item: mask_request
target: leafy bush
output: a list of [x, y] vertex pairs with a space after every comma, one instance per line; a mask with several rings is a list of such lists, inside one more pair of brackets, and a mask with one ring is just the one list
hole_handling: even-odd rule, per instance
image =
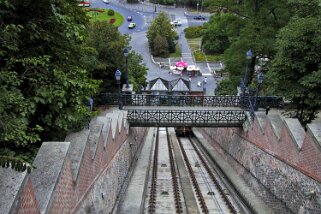
[[114, 10], [110, 9], [110, 11], [109, 9], [107, 14], [110, 16], [114, 16], [115, 13]]
[[237, 93], [237, 87], [234, 87], [239, 84], [240, 80], [238, 77], [230, 77], [228, 78], [223, 80], [219, 82], [218, 86], [215, 93], [217, 95], [236, 95]]
[[158, 3], [164, 5], [174, 5], [175, 1], [176, 0], [158, 0]]
[[187, 38], [196, 38], [201, 37], [201, 30], [204, 28], [201, 26], [191, 26], [193, 27], [189, 27], [184, 29], [186, 39]]
[[197, 62], [207, 61], [206, 60], [204, 53], [203, 53], [200, 51], [196, 51], [192, 54], [194, 54], [194, 57]]

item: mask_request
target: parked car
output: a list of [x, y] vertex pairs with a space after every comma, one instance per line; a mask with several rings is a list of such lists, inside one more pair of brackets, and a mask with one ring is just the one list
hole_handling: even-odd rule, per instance
[[89, 7], [90, 6], [90, 2], [88, 1], [80, 1], [78, 4], [78, 6], [85, 7]]
[[205, 17], [201, 15], [198, 15], [193, 18], [196, 20], [205, 20], [206, 18]]
[[128, 28], [131, 29], [135, 28], [136, 27], [136, 23], [132, 22], [130, 24], [129, 22]]
[[175, 20], [169, 23], [171, 24], [171, 25], [176, 27], [177, 26], [181, 26], [182, 24], [180, 20]]
[[101, 0], [105, 3], [108, 4], [112, 1], [109, 0]]
[[131, 22], [133, 19], [133, 17], [132, 16], [128, 16], [127, 19], [127, 21]]

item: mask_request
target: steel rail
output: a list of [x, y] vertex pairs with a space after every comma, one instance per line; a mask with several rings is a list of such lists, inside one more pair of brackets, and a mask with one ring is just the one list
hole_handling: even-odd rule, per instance
[[183, 213], [183, 209], [181, 201], [179, 183], [177, 177], [177, 171], [175, 166], [174, 155], [173, 156], [171, 141], [168, 133], [168, 129], [166, 128], [167, 139], [168, 145], [168, 149], [170, 161], [171, 172], [174, 195], [176, 207], [176, 213]]
[[196, 195], [203, 213], [209, 213], [209, 211], [204, 198], [201, 191], [195, 175], [192, 168], [187, 156], [187, 155], [182, 144], [180, 139], [178, 138], [179, 145], [181, 149], [182, 155], [183, 153], [183, 158], [185, 162], [191, 179]]
[[206, 170], [207, 172], [210, 176], [215, 186], [218, 190], [225, 203], [231, 212], [232, 213], [237, 213], [236, 209], [235, 208], [229, 199], [224, 192], [223, 188], [221, 186], [218, 181], [218, 180], [213, 173], [211, 169], [205, 160], [205, 159], [201, 153], [198, 149], [193, 141], [189, 135], [189, 140], [194, 149]]
[[157, 181], [157, 173], [158, 157], [158, 153], [159, 135], [159, 130], [157, 127], [157, 133], [155, 145], [154, 156], [153, 163], [153, 167], [151, 183], [150, 197], [149, 204], [149, 208], [148, 212], [151, 213], [155, 213], [156, 209], [156, 205]]
[[238, 206], [242, 211], [242, 213], [250, 214], [254, 213], [258, 213], [258, 212], [253, 206], [250, 201], [248, 201], [244, 195], [236, 189], [229, 178], [224, 172], [222, 169], [211, 156], [207, 150], [205, 146], [200, 143], [199, 139], [194, 136], [194, 140], [198, 142], [198, 147], [202, 152], [209, 162], [211, 162], [211, 165], [215, 173], [217, 173], [220, 177], [224, 178], [221, 180], [224, 185], [224, 187], [228, 190], [230, 194], [233, 194], [233, 198], [238, 205]]

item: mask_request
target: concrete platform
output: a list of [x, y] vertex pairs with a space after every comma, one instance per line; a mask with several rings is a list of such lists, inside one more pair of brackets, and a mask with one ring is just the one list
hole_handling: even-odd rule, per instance
[[131, 178], [127, 189], [125, 193], [117, 213], [122, 214], [127, 214], [129, 213], [134, 214], [138, 214], [143, 213], [144, 205], [144, 197], [149, 173], [149, 166], [153, 148], [156, 138], [156, 128], [150, 128], [146, 137], [146, 140], [144, 144], [141, 153], [145, 155], [140, 155]]

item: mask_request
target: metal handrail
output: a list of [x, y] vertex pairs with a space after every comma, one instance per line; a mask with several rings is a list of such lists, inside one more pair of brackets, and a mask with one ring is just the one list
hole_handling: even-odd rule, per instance
[[[194, 106], [217, 107], [235, 107], [248, 108], [248, 102], [252, 96], [213, 96], [191, 95], [161, 95], [139, 94], [122, 94], [121, 97], [122, 105], [125, 106]], [[281, 97], [271, 96], [258, 96], [257, 99], [257, 106], [261, 108], [265, 108], [268, 106], [271, 108], [279, 108], [283, 104], [283, 100]], [[105, 93], [100, 95], [100, 99], [103, 105], [118, 105], [119, 98], [118, 94]]]

